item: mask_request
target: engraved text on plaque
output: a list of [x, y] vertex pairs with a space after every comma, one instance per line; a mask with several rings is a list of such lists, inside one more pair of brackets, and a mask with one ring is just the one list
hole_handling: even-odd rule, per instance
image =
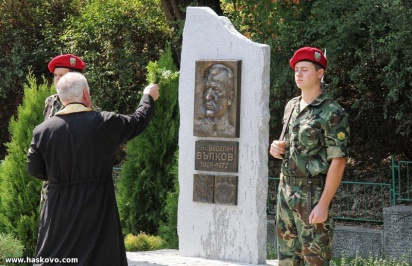
[[238, 173], [238, 157], [239, 143], [231, 141], [213, 141], [201, 140], [196, 142], [195, 155], [195, 169], [198, 170], [208, 171], [227, 172]]

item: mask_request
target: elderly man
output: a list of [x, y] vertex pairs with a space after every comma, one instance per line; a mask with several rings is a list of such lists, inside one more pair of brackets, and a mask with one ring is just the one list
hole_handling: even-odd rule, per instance
[[77, 258], [80, 265], [127, 265], [127, 261], [112, 179], [112, 161], [116, 148], [121, 144], [140, 134], [148, 124], [154, 114], [154, 102], [159, 96], [157, 85], [149, 85], [144, 89], [143, 96], [137, 109], [133, 114], [127, 115], [116, 114], [111, 112], [95, 112], [91, 106], [91, 99], [86, 78], [81, 73], [71, 72], [64, 75], [57, 84], [57, 91], [64, 108], [35, 128], [32, 141], [28, 153], [28, 170], [31, 175], [40, 179], [49, 181], [50, 185], [49, 192], [42, 212], [36, 251], [36, 258]]
[[[48, 67], [49, 71], [54, 74], [54, 85], [56, 86], [61, 77], [70, 72], [82, 72], [86, 66], [85, 62], [79, 57], [75, 55], [71, 54], [63, 54], [55, 57], [49, 62]], [[60, 100], [58, 94], [53, 94], [45, 99], [45, 107], [43, 112], [44, 120], [46, 120], [55, 115], [58, 111], [62, 109], [63, 105]], [[42, 211], [45, 201], [47, 197], [48, 189], [48, 181], [44, 181], [42, 185], [40, 203], [40, 211]]]

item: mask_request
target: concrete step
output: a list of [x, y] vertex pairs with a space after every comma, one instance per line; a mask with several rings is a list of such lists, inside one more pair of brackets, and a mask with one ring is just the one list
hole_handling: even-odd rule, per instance
[[[128, 265], [131, 266], [190, 266], [224, 266], [247, 265], [253, 265], [251, 264], [246, 264], [227, 261], [215, 260], [211, 260], [200, 258], [188, 257], [184, 257], [179, 255], [179, 251], [174, 249], [164, 249], [162, 250], [151, 251], [137, 252], [127, 252]], [[265, 264], [259, 264], [261, 265], [274, 266], [278, 266], [277, 260], [267, 260]]]

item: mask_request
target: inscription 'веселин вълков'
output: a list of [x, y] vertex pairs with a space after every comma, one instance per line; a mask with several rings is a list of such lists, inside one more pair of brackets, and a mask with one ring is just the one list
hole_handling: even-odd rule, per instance
[[195, 169], [198, 170], [214, 171], [223, 172], [238, 172], [238, 142], [222, 141], [209, 141], [203, 140], [201, 141], [196, 141], [195, 162]]

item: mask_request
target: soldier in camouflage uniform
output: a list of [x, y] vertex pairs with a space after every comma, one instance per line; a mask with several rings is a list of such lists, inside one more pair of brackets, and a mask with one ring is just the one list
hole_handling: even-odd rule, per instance
[[331, 212], [331, 201], [337, 190], [344, 172], [348, 155], [348, 146], [349, 131], [348, 114], [340, 105], [324, 93], [321, 87], [321, 80], [327, 65], [327, 59], [319, 49], [311, 47], [305, 47], [296, 51], [289, 64], [295, 72], [295, 81], [297, 86], [301, 91], [301, 96], [294, 98], [287, 103], [284, 116], [285, 130], [285, 138], [272, 142], [270, 149], [271, 156], [282, 160], [281, 173], [277, 203], [277, 216], [276, 220], [279, 266], [314, 265], [318, 266], [329, 265], [331, 257], [334, 224]]
[[[69, 72], [82, 72], [86, 65], [83, 60], [76, 56], [71, 54], [65, 54], [54, 57], [49, 63], [48, 66], [49, 71], [54, 74], [54, 84], [56, 85], [62, 76]], [[57, 93], [46, 98], [45, 103], [45, 108], [43, 113], [44, 117], [44, 121], [55, 115], [59, 111], [63, 108], [63, 106]], [[47, 197], [48, 187], [48, 181], [44, 181], [42, 185], [41, 194], [40, 207], [41, 211]]]
[[[75, 71], [78, 72], [82, 72], [86, 65], [80, 58], [74, 55], [70, 54], [65, 54], [54, 57], [49, 63], [48, 68], [50, 72], [54, 74], [54, 84], [56, 85], [62, 76], [69, 72]], [[45, 120], [55, 115], [63, 106], [59, 99], [58, 94], [55, 94], [48, 97], [45, 101], [45, 105], [44, 114]]]

